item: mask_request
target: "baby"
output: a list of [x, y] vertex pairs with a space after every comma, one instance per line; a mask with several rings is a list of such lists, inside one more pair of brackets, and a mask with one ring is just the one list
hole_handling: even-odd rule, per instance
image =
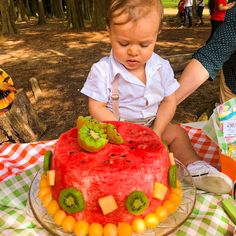
[[185, 131], [179, 126], [170, 123], [175, 113], [176, 107], [176, 97], [175, 92], [178, 88], [179, 84], [174, 77], [173, 71], [169, 63], [154, 52], [157, 37], [160, 27], [163, 11], [160, 0], [112, 0], [108, 9], [107, 22], [107, 28], [109, 35], [112, 49], [109, 56], [103, 58], [98, 62], [93, 65], [87, 79], [81, 92], [89, 97], [89, 111], [91, 115], [99, 121], [110, 120], [124, 120], [145, 125], [151, 127], [158, 136], [166, 142], [176, 158], [182, 162], [187, 168], [193, 177], [194, 182], [197, 188], [214, 193], [225, 193], [229, 192], [232, 186], [232, 182], [230, 178], [205, 162], [200, 160], [193, 148]]

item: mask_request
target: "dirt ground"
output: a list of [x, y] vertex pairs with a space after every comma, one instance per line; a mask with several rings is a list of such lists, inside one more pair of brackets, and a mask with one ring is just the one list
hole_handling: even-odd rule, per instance
[[[47, 130], [40, 139], [43, 140], [57, 138], [61, 133], [75, 125], [75, 121], [78, 115], [87, 115], [87, 103], [86, 99], [80, 92], [87, 75], [92, 64], [109, 53], [110, 47], [107, 32], [102, 30], [98, 30], [86, 29], [80, 32], [70, 31], [66, 31], [65, 22], [56, 20], [49, 20], [46, 25], [38, 26], [36, 20], [32, 19], [29, 23], [17, 23], [18, 34], [4, 39], [0, 43], [0, 67], [4, 69], [13, 79], [17, 89], [23, 88], [32, 102], [33, 106], [38, 112], [40, 118], [44, 121], [47, 126]], [[205, 24], [200, 27], [195, 26], [191, 28], [179, 29], [179, 19], [175, 15], [175, 11], [169, 12], [165, 11], [162, 29], [157, 42], [156, 52], [161, 56], [165, 56], [189, 53], [192, 53], [204, 44], [209, 35], [210, 31], [209, 16], [205, 15]], [[192, 95], [178, 106], [173, 122], [185, 122], [196, 121], [201, 114], [206, 110], [211, 111], [218, 100], [218, 81], [212, 82], [208, 81]], [[43, 95], [41, 99], [36, 102], [33, 95], [31, 85], [29, 81], [30, 77], [35, 77], [38, 81]]]

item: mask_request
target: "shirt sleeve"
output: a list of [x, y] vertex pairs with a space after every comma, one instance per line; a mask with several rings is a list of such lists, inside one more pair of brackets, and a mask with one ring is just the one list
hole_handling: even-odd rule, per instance
[[161, 78], [162, 76], [162, 85], [164, 89], [164, 95], [165, 97], [170, 95], [176, 91], [179, 87], [180, 85], [176, 79], [174, 77], [174, 73], [172, 68], [169, 62], [167, 61], [165, 61], [165, 62], [162, 69], [161, 74], [162, 72]]
[[217, 29], [209, 43], [194, 53], [193, 57], [201, 63], [205, 68], [208, 71], [210, 78], [215, 79], [218, 71], [222, 68], [223, 65], [230, 57], [236, 50], [236, 6], [227, 11], [226, 17], [224, 23]]
[[111, 88], [109, 88], [108, 83], [109, 78], [107, 73], [106, 72], [107, 70], [101, 66], [99, 62], [97, 63], [96, 63], [92, 66], [85, 83], [82, 89], [81, 88], [81, 93], [95, 100], [106, 103], [108, 102], [111, 90]]

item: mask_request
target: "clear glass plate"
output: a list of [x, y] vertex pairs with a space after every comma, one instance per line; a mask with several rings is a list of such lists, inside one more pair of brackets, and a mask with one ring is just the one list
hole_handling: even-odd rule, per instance
[[[187, 220], [191, 213], [194, 207], [196, 199], [196, 189], [192, 181], [192, 178], [186, 168], [183, 164], [176, 160], [176, 163], [178, 167], [178, 176], [181, 186], [183, 193], [183, 197], [182, 202], [176, 212], [169, 216], [167, 220], [159, 224], [157, 228], [151, 230], [147, 230], [142, 236], [153, 236], [157, 235], [159, 236], [163, 235], [167, 235], [174, 231]], [[41, 205], [41, 201], [37, 196], [39, 188], [39, 184], [42, 172], [40, 169], [32, 182], [29, 193], [29, 204], [33, 214], [37, 220], [47, 231], [53, 235], [58, 236], [70, 236], [74, 235], [70, 233], [65, 233], [62, 228], [55, 224], [52, 217], [48, 215], [47, 210]], [[138, 236], [137, 234], [133, 234], [134, 236]]]

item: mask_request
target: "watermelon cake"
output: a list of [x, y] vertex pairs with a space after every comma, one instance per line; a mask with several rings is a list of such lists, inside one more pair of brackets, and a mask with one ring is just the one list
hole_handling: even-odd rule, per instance
[[139, 125], [126, 122], [111, 122], [86, 124], [78, 122], [76, 127], [62, 134], [57, 141], [53, 154], [49, 151], [45, 154], [44, 163], [44, 173], [41, 178], [38, 196], [42, 201], [43, 206], [47, 208], [49, 214], [53, 217], [56, 224], [61, 225], [66, 232], [73, 232], [78, 236], [86, 235], [125, 236], [132, 235], [132, 232], [142, 233], [149, 228], [154, 228], [176, 210], [181, 201], [182, 193], [177, 177], [177, 168], [174, 162], [173, 155], [169, 154], [167, 149], [162, 143], [156, 134], [149, 128]]

